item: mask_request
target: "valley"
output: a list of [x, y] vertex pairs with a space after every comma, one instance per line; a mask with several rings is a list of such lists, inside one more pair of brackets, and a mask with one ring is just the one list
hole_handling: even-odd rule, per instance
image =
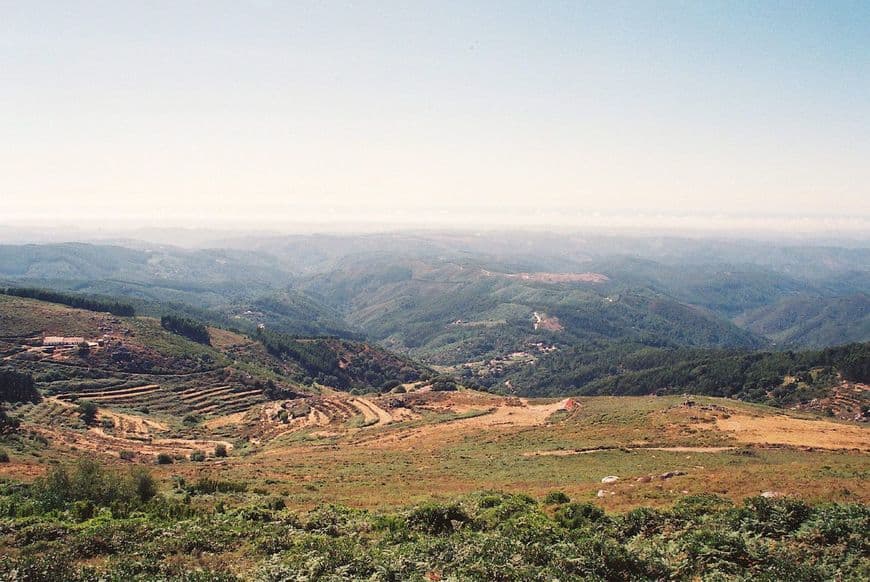
[[[739, 536], [757, 540], [753, 524], [796, 510], [809, 525], [836, 510], [843, 531], [858, 530], [868, 503], [870, 343], [854, 342], [795, 350], [777, 349], [769, 323], [751, 332], [747, 317], [776, 308], [754, 308], [734, 317], [645, 283], [627, 282], [638, 275], [599, 266], [568, 268], [563, 259], [483, 268], [464, 259], [337, 256], [328, 268], [312, 265], [283, 288], [257, 280], [239, 286], [251, 271], [222, 271], [202, 289], [185, 282], [183, 296], [168, 292], [167, 272], [180, 279], [197, 276], [170, 250], [163, 256], [116, 267], [129, 283], [110, 278], [76, 283], [54, 279], [12, 277], [0, 297], [0, 510], [12, 533], [0, 536], [0, 548], [13, 557], [5, 568], [63, 572], [47, 579], [74, 579], [90, 569], [174, 577], [198, 571], [209, 579], [273, 579], [286, 579], [282, 565], [311, 557], [356, 572], [371, 571], [331, 545], [355, 543], [413, 555], [436, 570], [448, 561], [418, 555], [430, 543], [461, 543], [478, 553], [487, 542], [518, 543], [512, 528], [525, 527], [533, 539], [548, 533], [572, 545], [593, 529], [608, 540], [608, 559], [615, 558], [615, 539], [626, 534], [645, 548], [615, 571], [688, 573], [678, 556], [690, 549], [694, 519], [703, 514], [720, 533], [739, 523]], [[96, 522], [117, 529], [112, 540], [127, 539], [139, 527], [154, 533], [159, 554], [127, 555], [108, 546], [63, 558], [64, 544], [93, 544]], [[641, 515], [658, 516], [677, 529], [627, 534]], [[190, 552], [159, 542], [180, 526], [191, 532]], [[844, 338], [866, 339], [860, 310], [842, 312], [852, 320]], [[675, 549], [653, 564], [640, 557], [667, 538]], [[34, 522], [57, 538], [19, 542]], [[64, 272], [85, 266], [64, 248]], [[43, 566], [36, 556], [48, 543], [55, 561]], [[841, 564], [828, 545], [819, 545], [826, 564]], [[833, 307], [819, 315], [827, 331], [839, 310]], [[521, 551], [530, 573], [542, 567]], [[378, 566], [389, 571], [409, 571], [395, 564]], [[801, 545], [803, 531], [787, 543]], [[101, 257], [107, 248], [87, 248]]]
[[[421, 375], [372, 392], [299, 381], [302, 362], [272, 355], [258, 342], [237, 333], [210, 327], [207, 346], [164, 330], [150, 317], [121, 317], [34, 300], [0, 296], [0, 311], [4, 321], [3, 363], [33, 375], [41, 398], [12, 405], [7, 412], [19, 419], [11, 462], [0, 466], [0, 474], [30, 479], [46, 470], [48, 460], [61, 461], [83, 454], [97, 454], [111, 463], [153, 464], [160, 475], [191, 479], [218, 471], [223, 477], [270, 485], [285, 492], [290, 503], [303, 507], [325, 501], [374, 508], [486, 489], [542, 494], [557, 486], [574, 497], [596, 499], [602, 476], [617, 475], [621, 480], [602, 502], [614, 509], [668, 503], [687, 493], [714, 492], [737, 499], [768, 489], [808, 499], [869, 500], [861, 481], [866, 477], [870, 432], [865, 426], [726, 399], [676, 396], [521, 398], [472, 390], [405, 362], [405, 374]], [[354, 370], [351, 361], [373, 353], [364, 345], [345, 344], [331, 356], [343, 371]], [[91, 340], [86, 351], [78, 345], [40, 347], [40, 340], [48, 333], [77, 333]], [[867, 385], [849, 384], [854, 397], [867, 400]], [[95, 405], [93, 421], [82, 421], [82, 402]], [[653, 477], [675, 471], [681, 474], [664, 482]], [[330, 346], [333, 340], [306, 340]]]

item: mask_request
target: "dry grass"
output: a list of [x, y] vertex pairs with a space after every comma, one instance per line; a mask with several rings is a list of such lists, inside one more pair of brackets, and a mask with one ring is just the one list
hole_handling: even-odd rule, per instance
[[[490, 488], [539, 495], [555, 489], [563, 490], [576, 499], [596, 502], [610, 509], [625, 509], [641, 505], [666, 505], [686, 493], [717, 493], [737, 499], [771, 490], [812, 500], [870, 501], [868, 446], [870, 431], [865, 426], [782, 414], [779, 410], [704, 397], [693, 407], [682, 406], [680, 398], [604, 397], [554, 401], [524, 401], [468, 391], [452, 393], [415, 393], [364, 398], [328, 392], [305, 399], [310, 407], [302, 416], [282, 421], [279, 413], [301, 405], [300, 400], [268, 403], [240, 413], [217, 417], [191, 429], [177, 428], [172, 436], [160, 433], [161, 425], [139, 424], [135, 416], [100, 410], [102, 415], [132, 427], [129, 435], [148, 430], [150, 443], [103, 433], [63, 427], [27, 427], [45, 436], [53, 445], [38, 458], [18, 455], [2, 472], [30, 479], [48, 459], [61, 459], [80, 452], [97, 452], [113, 456], [123, 449], [138, 451], [144, 459], [163, 451], [186, 455], [194, 449], [210, 450], [219, 441], [230, 441], [237, 449], [228, 459], [194, 463], [184, 462], [156, 469], [164, 475], [177, 474], [190, 478], [219, 472], [221, 477], [249, 481], [287, 495], [289, 504], [303, 508], [327, 501], [368, 508], [398, 506]], [[601, 485], [602, 476], [619, 475], [616, 484]], [[669, 470], [687, 474], [663, 480], [658, 477]], [[608, 492], [603, 499], [595, 497], [599, 488]], [[595, 448], [595, 454], [577, 454]]]

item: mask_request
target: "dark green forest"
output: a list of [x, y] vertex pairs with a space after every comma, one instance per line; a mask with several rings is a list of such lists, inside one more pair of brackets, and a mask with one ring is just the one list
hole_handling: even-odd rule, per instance
[[112, 298], [99, 297], [59, 292], [40, 288], [18, 288], [10, 287], [8, 288], [0, 289], [0, 293], [8, 295], [34, 299], [61, 304], [76, 308], [100, 312], [108, 312], [120, 316], [132, 316], [136, 314], [132, 305]]
[[209, 333], [205, 325], [198, 321], [189, 318], [172, 315], [165, 315], [161, 317], [161, 326], [168, 331], [181, 335], [198, 343], [210, 345], [210, 338]]
[[[852, 344], [818, 350], [773, 352], [769, 351], [676, 349], [657, 348], [628, 343], [586, 344], [544, 356], [535, 365], [514, 371], [507, 376], [526, 394], [541, 395], [577, 394], [582, 395], [629, 395], [685, 393], [730, 397], [782, 406], [817, 397], [836, 381], [838, 374], [849, 381], [870, 382], [870, 343]], [[785, 376], [792, 376], [806, 386], [800, 390], [798, 384], [783, 386]]]

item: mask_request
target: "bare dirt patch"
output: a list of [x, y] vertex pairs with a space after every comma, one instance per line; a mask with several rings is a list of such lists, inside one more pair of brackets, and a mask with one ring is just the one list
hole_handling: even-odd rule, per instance
[[387, 424], [393, 421], [392, 415], [372, 402], [371, 400], [359, 397], [350, 399], [349, 402], [363, 414], [366, 423], [371, 423], [372, 426], [382, 424]]
[[776, 444], [827, 449], [857, 449], [870, 452], [870, 429], [858, 426], [819, 420], [804, 420], [783, 415], [765, 416], [755, 416], [740, 414], [732, 414], [726, 418], [717, 417], [714, 423], [699, 423], [695, 427], [709, 430], [713, 428], [730, 434], [738, 442], [752, 444]]
[[229, 426], [236, 426], [242, 424], [247, 412], [243, 411], [227, 415], [216, 417], [203, 423], [204, 428], [213, 429]]
[[549, 316], [545, 313], [535, 311], [533, 314], [534, 321], [533, 326], [534, 330], [542, 330], [559, 332], [564, 329], [558, 318], [553, 316]]
[[564, 410], [569, 399], [547, 404], [531, 404], [525, 399], [502, 399], [493, 401], [485, 400], [478, 402], [452, 402], [449, 411], [454, 414], [467, 415], [445, 421], [412, 428], [394, 434], [384, 435], [364, 441], [359, 440], [357, 444], [379, 448], [405, 448], [424, 443], [429, 446], [469, 434], [504, 428], [543, 426], [554, 412]]
[[526, 452], [522, 455], [526, 457], [541, 456], [570, 456], [575, 455], [599, 453], [608, 451], [621, 450], [628, 452], [643, 451], [657, 451], [674, 452], [697, 453], [719, 453], [734, 450], [738, 447], [727, 446], [717, 447], [705, 447], [675, 446], [673, 447], [599, 447], [588, 449], [571, 449], [549, 450]]
[[504, 277], [530, 281], [552, 283], [581, 282], [594, 283], [603, 283], [610, 280], [605, 274], [591, 272], [573, 273], [538, 272], [530, 273], [522, 272], [522, 273], [505, 274]]

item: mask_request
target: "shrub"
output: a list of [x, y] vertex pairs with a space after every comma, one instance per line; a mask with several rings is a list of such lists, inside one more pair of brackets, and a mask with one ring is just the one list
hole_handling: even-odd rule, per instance
[[640, 507], [632, 510], [622, 516], [620, 523], [621, 534], [623, 538], [629, 538], [639, 534], [648, 535], [658, 532], [663, 526], [665, 521], [664, 516], [654, 509], [644, 507]]
[[142, 467], [136, 467], [131, 470], [129, 480], [131, 490], [135, 496], [139, 501], [144, 503], [155, 497], [158, 491], [157, 483], [149, 471]]
[[812, 514], [812, 509], [805, 503], [799, 500], [791, 498], [767, 498], [758, 496], [744, 500], [744, 506], [738, 514], [738, 525], [749, 531], [774, 537], [783, 536], [798, 529]]
[[159, 453], [156, 458], [156, 464], [173, 464], [173, 458], [167, 453]]
[[201, 462], [206, 460], [206, 454], [202, 451], [194, 451], [190, 453], [190, 460], [194, 462]]
[[544, 498], [543, 503], [548, 505], [563, 504], [570, 502], [570, 497], [565, 493], [561, 491], [550, 491]]
[[569, 503], [559, 508], [556, 512], [555, 517], [557, 522], [564, 527], [571, 529], [575, 529], [599, 522], [606, 518], [603, 510], [596, 506], [588, 503]]
[[243, 482], [239, 482], [220, 480], [207, 477], [202, 477], [194, 483], [186, 487], [187, 491], [191, 493], [202, 494], [225, 493], [238, 493], [247, 491], [247, 484]]
[[0, 463], [6, 463], [10, 462], [10, 458], [8, 452], [4, 449], [0, 449]]
[[864, 506], [857, 504], [844, 505], [832, 504], [816, 508], [812, 517], [802, 524], [799, 536], [803, 539], [820, 546], [852, 542], [859, 550], [866, 542], [866, 532], [870, 531], [870, 506]]
[[135, 454], [133, 451], [127, 450], [120, 450], [119, 455], [120, 459], [127, 461], [131, 461], [135, 458]]
[[[107, 506], [115, 504], [145, 503], [157, 494], [157, 483], [147, 470], [141, 467], [133, 467], [125, 477], [105, 468], [96, 461], [83, 457], [70, 467], [56, 467], [34, 483], [33, 489], [35, 497], [48, 509], [61, 509], [66, 503], [88, 502], [94, 506]], [[88, 519], [86, 505], [80, 504], [74, 509], [82, 519]]]
[[72, 512], [75, 518], [79, 521], [84, 521], [93, 518], [96, 513], [96, 508], [93, 502], [89, 500], [80, 500], [73, 503]]
[[440, 534], [452, 532], [463, 524], [469, 522], [470, 518], [460, 505], [454, 504], [443, 505], [430, 503], [418, 507], [412, 510], [407, 520], [410, 528], [432, 534]]
[[447, 377], [437, 377], [432, 383], [431, 387], [432, 391], [453, 391], [457, 390], [457, 385], [455, 381], [451, 378]]
[[0, 408], [0, 434], [7, 432], [13, 432], [17, 430], [20, 425], [20, 420], [14, 417], [9, 416], [6, 411], [1, 405]]
[[216, 445], [214, 451], [214, 457], [227, 457], [228, 455], [227, 447], [222, 443]]

